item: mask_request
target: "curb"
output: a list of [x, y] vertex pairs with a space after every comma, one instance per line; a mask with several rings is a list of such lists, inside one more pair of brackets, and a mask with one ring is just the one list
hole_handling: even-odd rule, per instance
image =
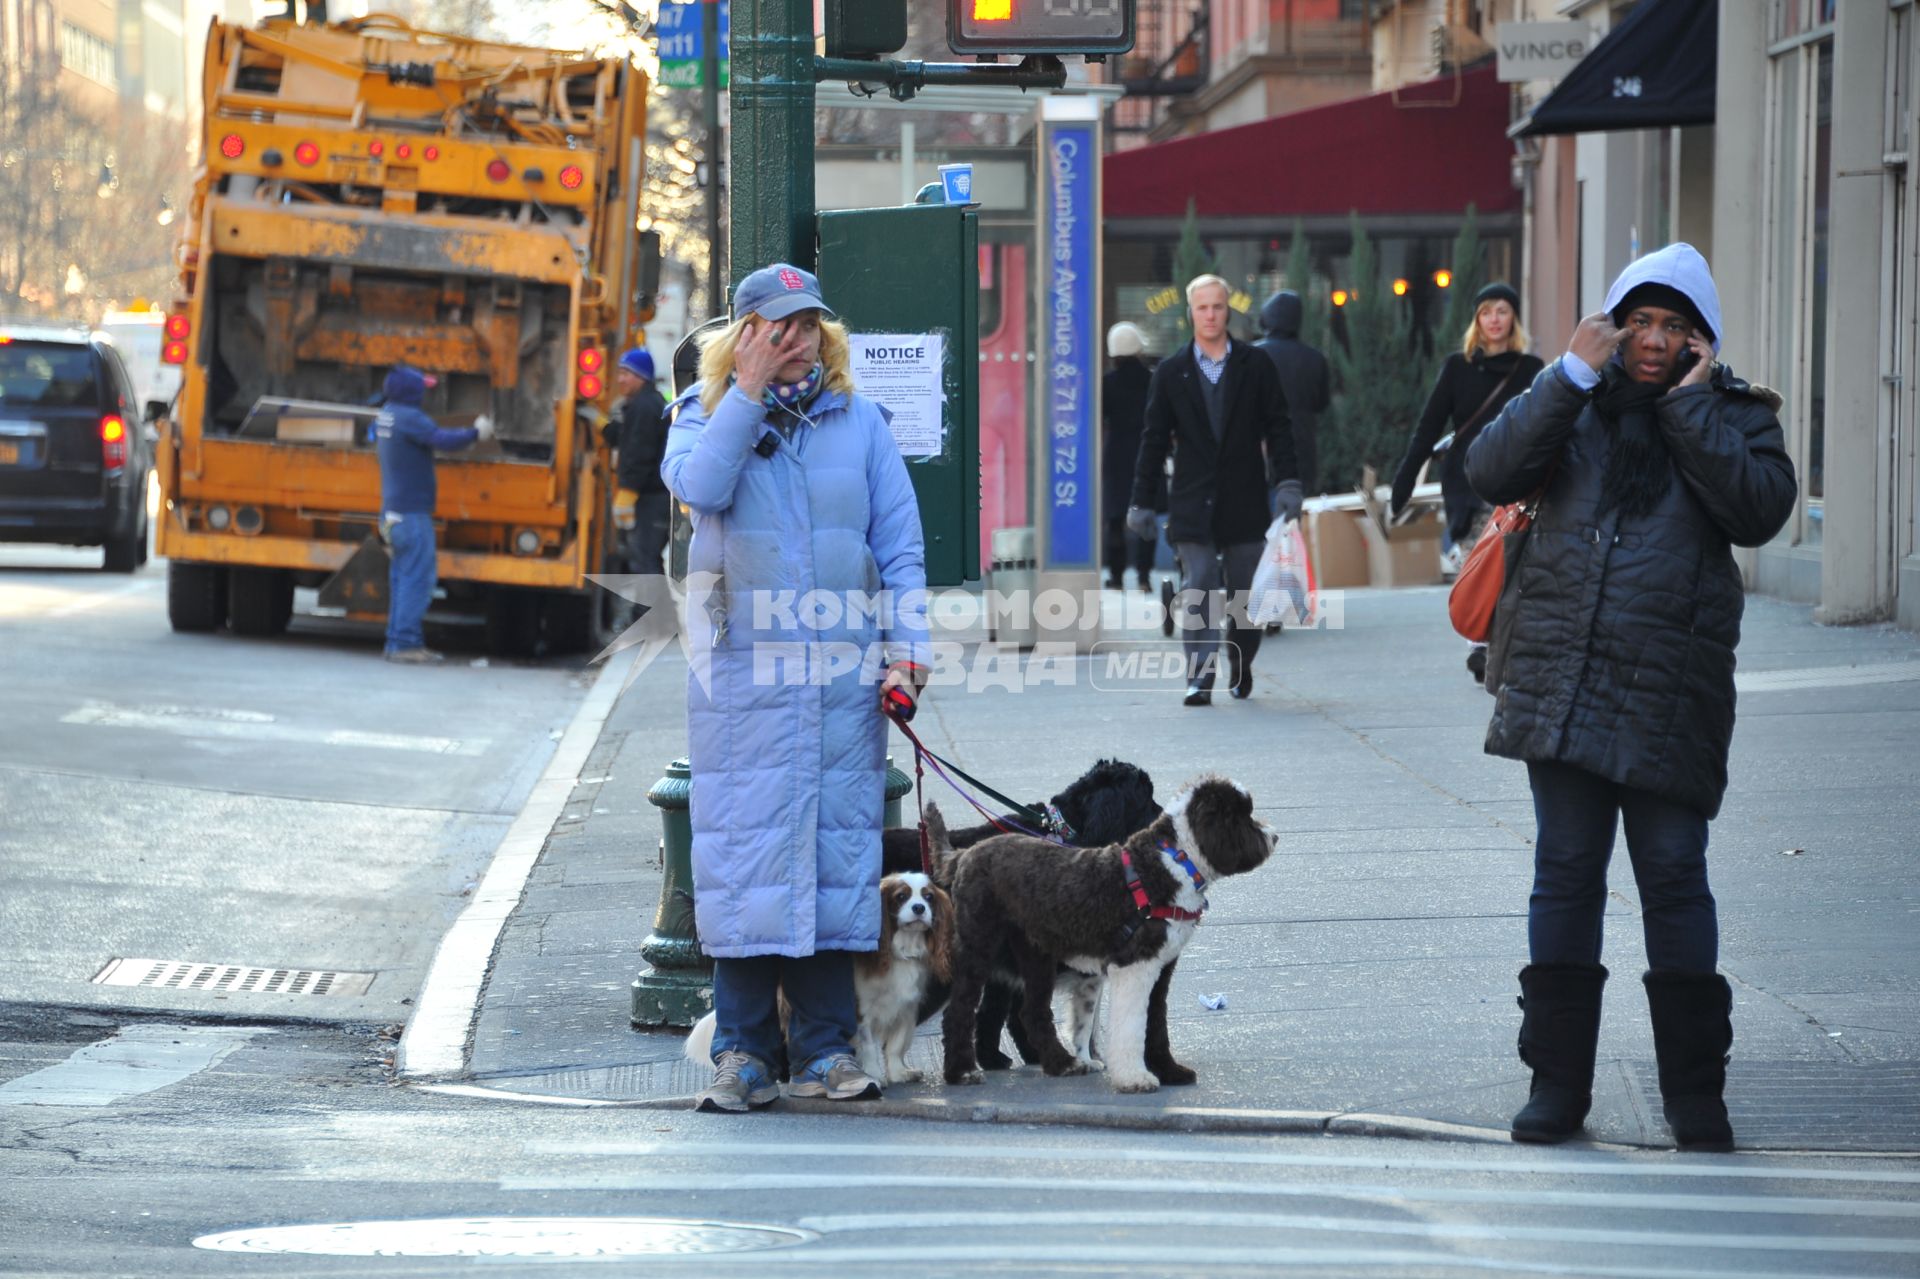
[[440, 941], [396, 1054], [395, 1069], [401, 1079], [446, 1078], [464, 1071], [470, 1033], [499, 935], [521, 898], [526, 882], [570, 796], [640, 650], [632, 646], [610, 657], [564, 732], [548, 764], [495, 851], [475, 895]]

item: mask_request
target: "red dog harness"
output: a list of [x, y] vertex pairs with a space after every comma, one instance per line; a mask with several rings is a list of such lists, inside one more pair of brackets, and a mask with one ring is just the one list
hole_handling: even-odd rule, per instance
[[1159, 849], [1173, 858], [1189, 876], [1201, 898], [1201, 910], [1193, 911], [1171, 905], [1153, 905], [1125, 847], [1121, 847], [1121, 860], [1128, 887], [1143, 918], [1173, 920], [1198, 923], [1207, 905], [1204, 893], [1205, 879], [1184, 851], [1162, 842]]

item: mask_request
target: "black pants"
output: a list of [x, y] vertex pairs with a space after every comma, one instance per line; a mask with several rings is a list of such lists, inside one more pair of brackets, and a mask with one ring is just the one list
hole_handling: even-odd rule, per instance
[[1158, 539], [1147, 539], [1136, 536], [1127, 529], [1124, 515], [1105, 519], [1104, 560], [1109, 586], [1123, 586], [1127, 567], [1133, 568], [1141, 585], [1146, 585], [1153, 566]]
[[631, 572], [641, 574], [665, 573], [664, 554], [669, 531], [670, 497], [667, 492], [644, 492], [638, 496], [635, 509], [635, 527], [625, 533]]

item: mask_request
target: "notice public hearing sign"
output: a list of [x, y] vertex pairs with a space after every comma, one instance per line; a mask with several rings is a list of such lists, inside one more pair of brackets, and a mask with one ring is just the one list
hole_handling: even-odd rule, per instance
[[1497, 81], [1558, 80], [1580, 62], [1597, 41], [1591, 29], [1582, 22], [1504, 22], [1497, 25], [1493, 36], [1497, 52]]

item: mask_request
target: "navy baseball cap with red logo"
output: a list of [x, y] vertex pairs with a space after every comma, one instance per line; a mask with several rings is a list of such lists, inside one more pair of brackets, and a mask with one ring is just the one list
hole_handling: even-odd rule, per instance
[[772, 320], [779, 320], [805, 310], [819, 310], [828, 315], [835, 314], [823, 301], [818, 280], [813, 274], [788, 264], [776, 263], [752, 272], [736, 286], [733, 302], [733, 314], [737, 318], [750, 313]]

